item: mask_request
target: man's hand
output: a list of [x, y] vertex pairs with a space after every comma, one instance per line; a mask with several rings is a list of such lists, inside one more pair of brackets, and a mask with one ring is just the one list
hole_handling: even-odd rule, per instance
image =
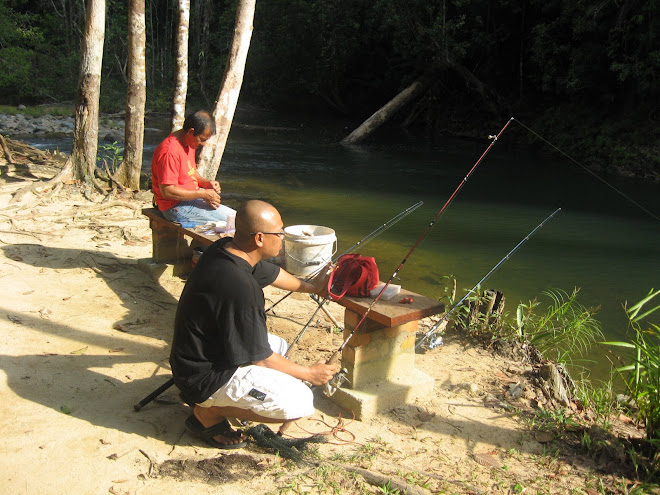
[[199, 190], [201, 198], [214, 208], [218, 208], [221, 203], [220, 195], [216, 191], [212, 189], [201, 189]]
[[328, 265], [324, 266], [314, 278], [308, 282], [314, 287], [313, 293], [321, 295], [324, 295], [327, 290], [327, 286], [330, 274], [331, 274], [334, 267], [330, 262]]
[[210, 187], [208, 188], [213, 189], [219, 196], [221, 193], [221, 187], [218, 181], [213, 180], [208, 182]]
[[313, 385], [323, 385], [332, 379], [337, 369], [336, 364], [326, 364], [325, 360], [321, 360], [309, 367], [310, 376], [308, 380]]

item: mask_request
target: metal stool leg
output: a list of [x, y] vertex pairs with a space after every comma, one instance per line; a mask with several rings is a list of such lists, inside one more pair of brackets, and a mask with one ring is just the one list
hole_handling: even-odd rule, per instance
[[152, 401], [169, 388], [174, 384], [174, 379], [170, 378], [166, 383], [162, 385], [140, 401], [133, 406], [135, 411], [139, 411], [146, 405]]

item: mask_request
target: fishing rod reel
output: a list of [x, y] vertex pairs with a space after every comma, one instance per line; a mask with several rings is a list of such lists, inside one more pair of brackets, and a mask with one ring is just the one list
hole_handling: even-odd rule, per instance
[[350, 383], [347, 377], [348, 372], [346, 368], [341, 368], [338, 372], [334, 374], [333, 378], [325, 384], [323, 392], [327, 397], [331, 397], [345, 382]]
[[441, 334], [435, 334], [428, 340], [423, 337], [418, 340], [416, 344], [416, 351], [421, 354], [431, 350], [444, 344], [443, 338]]

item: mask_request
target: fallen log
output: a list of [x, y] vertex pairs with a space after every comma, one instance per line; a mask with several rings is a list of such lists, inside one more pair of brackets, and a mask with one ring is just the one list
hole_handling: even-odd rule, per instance
[[398, 94], [391, 100], [377, 111], [350, 134], [339, 143], [346, 145], [356, 144], [365, 139], [384, 123], [395, 115], [400, 109], [423, 91], [429, 85], [426, 79], [418, 79]]

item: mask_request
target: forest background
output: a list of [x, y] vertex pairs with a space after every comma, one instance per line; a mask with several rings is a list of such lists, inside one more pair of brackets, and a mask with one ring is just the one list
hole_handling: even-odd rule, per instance
[[[513, 115], [544, 131], [544, 137], [578, 160], [601, 171], [657, 179], [660, 170], [658, 84], [660, 45], [659, 3], [655, 0], [592, 0], [565, 2], [558, 0], [491, 1], [485, 0], [271, 0], [257, 3], [252, 37], [240, 99], [281, 112], [332, 119], [340, 118], [357, 125], [415, 80], [424, 82], [420, 95], [397, 114], [396, 123], [431, 138], [441, 134], [469, 136], [491, 121], [499, 123]], [[62, 0], [0, 0], [0, 104], [27, 105], [74, 103], [76, 97], [81, 53], [79, 49], [85, 26], [85, 2]], [[192, 0], [190, 18], [188, 108], [212, 107], [224, 72], [235, 26], [236, 0]], [[146, 0], [146, 32], [147, 112], [170, 112], [175, 72], [177, 0]], [[125, 109], [128, 47], [127, 1], [107, 0], [100, 109], [108, 114]]]

